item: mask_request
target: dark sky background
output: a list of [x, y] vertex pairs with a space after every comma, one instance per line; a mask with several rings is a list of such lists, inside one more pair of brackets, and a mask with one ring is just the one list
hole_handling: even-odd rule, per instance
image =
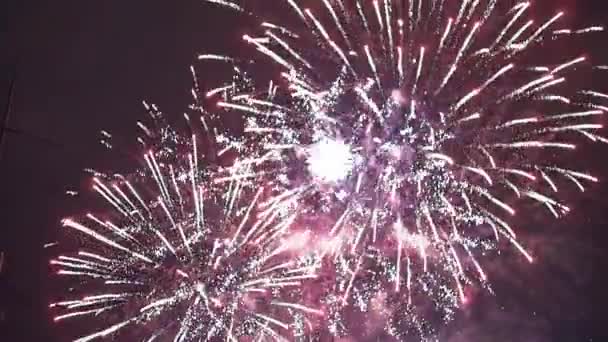
[[[82, 168], [102, 165], [107, 168], [120, 165], [123, 161], [112, 159], [97, 140], [99, 130], [104, 129], [119, 136], [133, 131], [134, 123], [145, 115], [141, 100], [157, 103], [165, 113], [181, 114], [190, 100], [191, 79], [188, 68], [198, 53], [228, 51], [235, 48], [241, 35], [233, 18], [196, 0], [165, 1], [151, 0], [58, 0], [52, 1], [10, 0], [0, 5], [0, 117], [4, 118], [10, 80], [16, 71], [16, 81], [7, 132], [0, 150], [0, 249], [6, 256], [0, 279], [0, 341], [67, 341], [76, 326], [52, 323], [48, 305], [61, 292], [49, 272], [48, 261], [57, 251], [43, 248], [44, 243], [55, 241], [60, 227], [60, 219], [81, 209], [82, 204], [65, 196], [65, 190], [81, 188], [87, 184]], [[496, 297], [482, 296], [441, 333], [446, 341], [547, 341], [570, 342], [607, 340], [606, 311], [603, 301], [608, 286], [605, 274], [608, 220], [608, 146], [596, 146], [582, 149], [577, 158], [604, 182], [571, 199], [575, 213], [564, 220], [555, 221], [546, 216], [533, 220], [528, 224], [542, 226], [544, 234], [530, 235], [528, 242], [541, 257], [536, 265], [526, 265], [513, 261], [498, 263], [491, 272], [496, 275]], [[608, 24], [608, 3], [604, 0], [559, 0], [573, 22]], [[589, 42], [589, 55], [608, 64], [608, 34]], [[605, 82], [604, 91], [608, 90], [608, 74], [592, 80], [595, 85]], [[214, 77], [213, 70], [200, 69]], [[537, 5], [551, 2], [537, 0]]]

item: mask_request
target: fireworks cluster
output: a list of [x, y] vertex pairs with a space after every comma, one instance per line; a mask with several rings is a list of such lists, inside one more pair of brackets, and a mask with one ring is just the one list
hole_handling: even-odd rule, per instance
[[[562, 54], [546, 57], [542, 51], [580, 35], [603, 31], [603, 27], [563, 28], [562, 11], [538, 23], [530, 19], [531, 2], [504, 0], [358, 0], [276, 1], [280, 22], [266, 21], [254, 3], [232, 0], [206, 0], [260, 21], [261, 31], [242, 36], [252, 51], [245, 60], [214, 54], [199, 55], [203, 62], [227, 63], [235, 72], [226, 83], [202, 92], [195, 79], [193, 113], [187, 117], [188, 133], [177, 132], [165, 124], [155, 106], [147, 106], [155, 128], [142, 125], [143, 167], [129, 176], [95, 174], [93, 187], [115, 211], [111, 214], [64, 220], [64, 225], [86, 235], [90, 243], [76, 254], [53, 259], [59, 273], [86, 279], [87, 295], [53, 304], [65, 311], [55, 319], [100, 315], [117, 319], [112, 325], [80, 339], [86, 341], [127, 331], [150, 340], [268, 341], [325, 340], [336, 337], [434, 340], [434, 325], [451, 319], [459, 306], [468, 301], [467, 289], [474, 286], [492, 290], [481, 259], [496, 250], [510, 247], [531, 263], [534, 259], [512, 222], [519, 208], [543, 208], [558, 219], [571, 209], [559, 199], [561, 188], [575, 187], [582, 191], [597, 178], [564, 162], [580, 141], [607, 142], [599, 133], [608, 95], [587, 87], [580, 73], [608, 68], [594, 65], [584, 56]], [[281, 69], [280, 78], [260, 87], [255, 67], [259, 62]], [[244, 134], [229, 134], [221, 128], [222, 115], [242, 115]]]
[[[195, 133], [187, 139], [165, 124], [161, 115], [153, 105], [148, 107], [157, 131], [139, 123], [144, 135], [139, 140], [145, 148], [142, 169], [128, 176], [118, 174], [108, 175], [94, 172], [93, 188], [114, 211], [100, 216], [90, 213], [81, 219], [65, 219], [62, 224], [85, 235], [93, 243], [70, 256], [60, 256], [50, 263], [58, 267], [58, 274], [78, 276], [85, 280], [89, 291], [82, 297], [51, 304], [66, 310], [64, 314], [55, 317], [55, 321], [82, 316], [97, 316], [103, 314], [119, 319], [108, 327], [79, 339], [85, 341], [114, 334], [127, 327], [139, 332], [135, 336], [149, 335], [147, 341], [172, 339], [176, 341], [205, 340], [237, 340], [241, 336], [284, 338], [289, 324], [293, 327], [291, 334], [311, 323], [303, 314], [321, 314], [320, 310], [300, 305], [298, 288], [306, 281], [317, 278], [313, 268], [299, 261], [295, 242], [287, 240], [285, 232], [288, 225], [266, 211], [257, 210], [260, 199], [265, 192], [263, 187], [250, 194], [236, 181], [226, 188], [213, 187], [209, 169], [202, 169], [204, 160], [197, 149], [199, 136]], [[109, 146], [110, 135], [106, 133], [103, 142]], [[282, 320], [291, 316], [289, 323]]]

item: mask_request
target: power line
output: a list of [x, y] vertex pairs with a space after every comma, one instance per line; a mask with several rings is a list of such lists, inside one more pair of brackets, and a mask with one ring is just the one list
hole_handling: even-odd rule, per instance
[[0, 161], [2, 160], [6, 142], [8, 134], [21, 135], [48, 146], [59, 148], [69, 148], [70, 146], [60, 143], [48, 138], [39, 136], [18, 128], [12, 127], [10, 124], [13, 113], [13, 105], [14, 97], [17, 81], [17, 72], [15, 67], [9, 86], [7, 101], [3, 115], [2, 122], [0, 125]]
[[14, 69], [12, 77], [9, 86], [7, 101], [4, 113], [3, 114], [2, 124], [0, 127], [0, 161], [2, 158], [6, 136], [7, 133], [18, 133], [18, 131], [8, 127], [12, 110], [12, 104], [14, 92], [16, 81], [16, 69]]

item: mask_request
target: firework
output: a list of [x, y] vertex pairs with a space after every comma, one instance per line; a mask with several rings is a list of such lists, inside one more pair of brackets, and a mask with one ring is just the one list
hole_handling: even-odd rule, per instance
[[[270, 61], [282, 70], [282, 79], [273, 81], [267, 89], [255, 89], [250, 82], [240, 88], [233, 82], [209, 91], [209, 97], [221, 97], [217, 105], [227, 111], [243, 112], [245, 119], [245, 136], [227, 140], [229, 149], [237, 149], [248, 157], [234, 164], [224, 181], [234, 181], [239, 168], [249, 168], [245, 177], [253, 182], [272, 180], [274, 195], [268, 202], [273, 206], [286, 206], [304, 220], [330, 218], [326, 226], [316, 224], [313, 232], [325, 241], [339, 241], [331, 251], [311, 252], [329, 261], [336, 274], [334, 296], [341, 305], [352, 303], [367, 312], [375, 297], [394, 297], [393, 315], [412, 321], [418, 293], [424, 293], [449, 317], [455, 307], [467, 301], [466, 286], [480, 283], [487, 286], [487, 277], [478, 256], [508, 243], [531, 263], [534, 255], [518, 240], [512, 217], [524, 203], [537, 203], [557, 218], [569, 212], [569, 207], [560, 201], [559, 189], [573, 187], [584, 191], [586, 183], [598, 181], [585, 171], [573, 169], [559, 156], [573, 154], [579, 141], [607, 142], [598, 132], [603, 127], [597, 120], [608, 109], [604, 104], [608, 95], [586, 87], [581, 72], [607, 68], [593, 66], [585, 56], [544, 52], [579, 35], [602, 31], [603, 27], [563, 28], [563, 11], [536, 22], [530, 19], [531, 3], [523, 1], [364, 0], [277, 1], [282, 21], [267, 21], [243, 0], [208, 0], [261, 20], [262, 33], [244, 35], [243, 40], [258, 51], [249, 59]], [[403, 330], [389, 324], [388, 333], [403, 338]], [[421, 334], [427, 329], [422, 322], [413, 322]], [[341, 324], [338, 319], [331, 319], [330, 330]], [[248, 78], [237, 66], [237, 77]], [[238, 66], [238, 59], [223, 59]]]
[[[240, 181], [225, 183], [223, 187], [213, 185], [213, 166], [206, 167], [207, 160], [202, 151], [203, 134], [184, 135], [177, 132], [165, 123], [159, 111], [152, 105], [146, 105], [153, 119], [153, 127], [138, 123], [144, 134], [138, 139], [144, 147], [142, 167], [127, 175], [94, 173], [93, 189], [104, 201], [108, 210], [97, 210], [82, 217], [64, 219], [62, 225], [81, 238], [78, 252], [56, 257], [51, 263], [57, 274], [76, 278], [79, 283], [71, 297], [52, 304], [53, 310], [59, 312], [54, 321], [87, 319], [98, 323], [96, 330], [76, 341], [121, 337], [128, 340], [220, 341], [280, 341], [296, 339], [312, 323], [306, 316], [319, 316], [323, 311], [300, 304], [300, 284], [316, 278], [315, 270], [302, 264], [294, 257], [294, 247], [284, 233], [289, 226], [288, 222], [257, 212], [256, 207], [265, 193], [262, 187], [249, 194]], [[103, 132], [103, 143], [111, 148], [110, 134]], [[191, 132], [195, 132], [196, 125], [186, 116]]]

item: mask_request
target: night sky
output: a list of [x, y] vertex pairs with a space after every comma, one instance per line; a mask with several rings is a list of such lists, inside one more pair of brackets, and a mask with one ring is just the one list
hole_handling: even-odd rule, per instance
[[[68, 341], [78, 330], [78, 324], [53, 324], [48, 305], [64, 291], [50, 272], [48, 260], [59, 252], [55, 247], [44, 249], [43, 244], [56, 241], [60, 234], [62, 217], [83, 211], [87, 204], [65, 195], [66, 190], [82, 190], [91, 184], [82, 169], [87, 167], [120, 168], [134, 161], [107, 152], [98, 142], [99, 130], [104, 129], [131, 143], [136, 121], [146, 116], [141, 100], [156, 103], [167, 115], [181, 115], [190, 101], [191, 76], [188, 68], [199, 53], [230, 52], [238, 48], [242, 34], [237, 21], [225, 11], [191, 0], [169, 1], [147, 0], [58, 0], [52, 1], [10, 0], [0, 5], [0, 118], [4, 119], [11, 79], [15, 80], [7, 127], [0, 149], [0, 251], [4, 253], [4, 263], [0, 277], [0, 341]], [[529, 265], [519, 260], [498, 260], [489, 272], [495, 276], [495, 296], [482, 295], [441, 333], [446, 341], [556, 341], [560, 342], [605, 341], [608, 331], [604, 323], [607, 311], [602, 304], [608, 284], [604, 266], [608, 263], [608, 145], [581, 147], [579, 163], [601, 179], [601, 183], [570, 199], [574, 213], [558, 222], [547, 215], [532, 218], [524, 226], [531, 228], [527, 243], [539, 257], [537, 264]], [[573, 25], [608, 24], [608, 3], [604, 0], [558, 0]], [[584, 41], [591, 58], [598, 64], [608, 64], [608, 33]], [[608, 91], [607, 73], [589, 81], [601, 91]], [[201, 67], [198, 72], [210, 78], [219, 77], [218, 72]], [[536, 0], [536, 6], [553, 2]]]

